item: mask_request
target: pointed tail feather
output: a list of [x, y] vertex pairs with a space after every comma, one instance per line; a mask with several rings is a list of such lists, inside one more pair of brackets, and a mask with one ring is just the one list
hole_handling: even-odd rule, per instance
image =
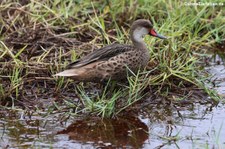
[[77, 76], [78, 75], [75, 71], [74, 69], [68, 69], [70, 70], [65, 70], [54, 75], [52, 76], [68, 76], [66, 77], [73, 76]]

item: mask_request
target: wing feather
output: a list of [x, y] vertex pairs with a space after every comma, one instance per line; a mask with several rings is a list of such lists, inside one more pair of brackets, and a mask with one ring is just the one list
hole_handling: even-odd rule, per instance
[[82, 58], [68, 65], [67, 68], [68, 69], [81, 67], [96, 61], [103, 61], [107, 60], [112, 57], [122, 53], [133, 49], [134, 47], [130, 45], [122, 44], [114, 44], [98, 49]]

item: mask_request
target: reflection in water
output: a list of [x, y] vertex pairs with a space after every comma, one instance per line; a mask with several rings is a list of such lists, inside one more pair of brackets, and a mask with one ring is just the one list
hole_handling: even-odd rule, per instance
[[10, 116], [6, 114], [2, 114], [0, 118], [0, 147], [19, 148], [70, 148], [98, 148], [96, 147], [118, 148], [193, 148], [194, 145], [200, 148], [212, 147], [219, 148], [225, 147], [223, 139], [225, 135], [223, 119], [225, 119], [225, 106], [220, 104], [216, 106], [207, 102], [202, 105], [201, 103], [177, 105], [171, 105], [159, 103], [152, 103], [148, 106], [142, 109], [142, 112], [138, 114], [138, 117], [132, 117], [128, 115], [125, 117], [112, 120], [106, 119], [91, 118], [84, 120], [77, 120], [73, 124], [70, 120], [61, 122], [61, 121], [52, 115], [48, 118], [33, 116], [28, 117], [24, 116], [24, 118], [19, 120], [20, 116]]
[[224, 97], [225, 97], [225, 43], [224, 40], [221, 44], [217, 44], [213, 52], [215, 53], [209, 58], [208, 66], [204, 68], [209, 72], [209, 73], [213, 75], [211, 81], [215, 82], [214, 83], [215, 90], [216, 89], [219, 93], [221, 95]]
[[[220, 127], [223, 126], [222, 119], [225, 119], [225, 115], [221, 114], [222, 113], [218, 114], [220, 110], [220, 112], [225, 112], [224, 106], [220, 105], [216, 108], [214, 104], [207, 104], [201, 105], [200, 103], [196, 103], [192, 105], [183, 105], [183, 107], [176, 107], [179, 109], [175, 110], [172, 107], [170, 110], [166, 109], [162, 110], [163, 112], [159, 116], [163, 118], [156, 121], [151, 120], [156, 116], [154, 110], [150, 109], [145, 109], [145, 116], [150, 115], [148, 118], [143, 119], [148, 126], [150, 131], [149, 132], [151, 137], [150, 144], [146, 142], [144, 148], [192, 148], [196, 145], [197, 146], [206, 147], [208, 144], [209, 148], [213, 147], [219, 147], [214, 140], [216, 136], [215, 133], [221, 133], [218, 135], [221, 139], [224, 135], [225, 137], [225, 132], [220, 132], [219, 130]], [[222, 145], [222, 139], [219, 144]], [[157, 115], [159, 115], [157, 111]]]
[[93, 119], [85, 120], [79, 120], [72, 124], [66, 129], [59, 132], [57, 133], [60, 134], [65, 134], [69, 135], [69, 139], [78, 141], [82, 143], [92, 142], [93, 146], [98, 147], [103, 147], [107, 146], [119, 148], [141, 148], [144, 142], [144, 141], [148, 139], [148, 128], [145, 123], [141, 122], [138, 118], [132, 117], [125, 117], [127, 118], [107, 119], [98, 119], [98, 120], [91, 118]]
[[[59, 129], [53, 124], [58, 122], [59, 121], [52, 118], [44, 118], [43, 116], [33, 115], [31, 116], [30, 114], [26, 115], [25, 114], [18, 111], [11, 110], [9, 111], [5, 110], [1, 110], [0, 113], [0, 148], [7, 148], [5, 147], [14, 148], [29, 148], [33, 146], [39, 146], [41, 143], [41, 146], [45, 147], [49, 147], [50, 146], [54, 136], [52, 130], [56, 131], [54, 130]], [[60, 123], [56, 125], [60, 126]]]

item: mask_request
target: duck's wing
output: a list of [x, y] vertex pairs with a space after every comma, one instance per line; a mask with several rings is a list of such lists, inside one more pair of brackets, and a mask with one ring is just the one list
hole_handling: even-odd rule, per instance
[[111, 44], [113, 45], [109, 45], [102, 48], [98, 49], [82, 58], [68, 65], [66, 69], [76, 68], [87, 65], [88, 64], [98, 61], [102, 61], [107, 60], [112, 57], [122, 53], [133, 49], [134, 47], [130, 45], [122, 44]]

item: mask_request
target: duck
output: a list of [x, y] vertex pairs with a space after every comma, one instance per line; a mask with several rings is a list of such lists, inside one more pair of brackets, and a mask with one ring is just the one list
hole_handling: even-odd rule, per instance
[[54, 75], [55, 76], [71, 77], [73, 79], [80, 82], [104, 82], [110, 80], [120, 81], [126, 79], [130, 73], [128, 72], [136, 73], [140, 70], [143, 70], [147, 66], [150, 59], [150, 55], [147, 46], [144, 41], [143, 36], [148, 35], [162, 39], [168, 39], [164, 36], [159, 34], [153, 29], [153, 25], [149, 20], [145, 19], [138, 19], [132, 23], [130, 30], [130, 37], [133, 45], [125, 44], [120, 44], [116, 43], [100, 48], [73, 62], [66, 67], [65, 70]]

